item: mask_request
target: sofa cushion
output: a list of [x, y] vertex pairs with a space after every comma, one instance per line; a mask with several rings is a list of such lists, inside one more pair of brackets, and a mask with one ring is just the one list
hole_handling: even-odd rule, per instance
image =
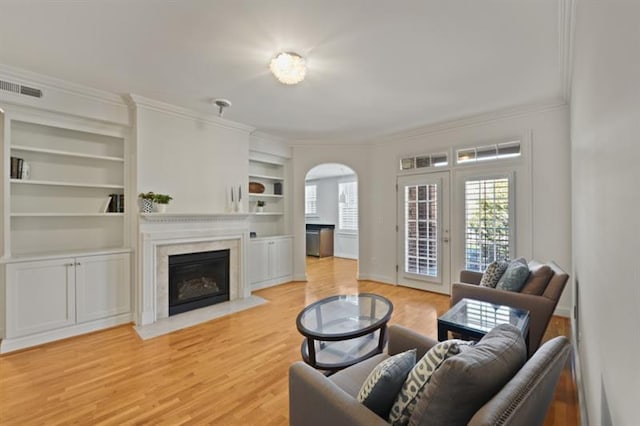
[[411, 350], [395, 355], [383, 361], [373, 369], [363, 384], [357, 396], [357, 400], [384, 419], [388, 417], [390, 409], [408, 374], [414, 366], [416, 361], [416, 348]]
[[499, 280], [507, 269], [509, 262], [502, 260], [497, 260], [489, 264], [483, 274], [479, 285], [485, 287], [490, 287], [495, 288]]
[[525, 364], [527, 351], [523, 337], [517, 328], [509, 324], [501, 324], [489, 332], [473, 347], [447, 359], [433, 374], [429, 384], [421, 396], [410, 420], [411, 426], [426, 425], [466, 425], [476, 412], [500, 390], [517, 372]]
[[541, 295], [543, 294], [551, 277], [553, 274], [553, 270], [547, 265], [537, 263], [530, 265], [530, 274], [528, 278], [520, 292], [524, 294]]
[[526, 260], [520, 258], [510, 262], [504, 273], [497, 283], [496, 288], [509, 291], [518, 292], [522, 289], [530, 273]]
[[445, 360], [454, 355], [460, 353], [460, 346], [470, 344], [470, 342], [465, 342], [458, 340], [448, 340], [439, 343], [432, 347], [415, 365], [408, 375], [403, 385], [394, 402], [389, 415], [389, 420], [394, 426], [399, 425], [406, 425], [410, 418], [412, 412], [423, 389], [430, 379], [432, 375]]

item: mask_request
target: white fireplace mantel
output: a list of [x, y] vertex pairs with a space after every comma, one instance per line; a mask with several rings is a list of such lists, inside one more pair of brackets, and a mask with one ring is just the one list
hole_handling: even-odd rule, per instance
[[158, 279], [165, 280], [168, 274], [158, 273], [158, 268], [164, 268], [168, 262], [163, 258], [172, 253], [181, 253], [190, 248], [207, 250], [227, 248], [231, 249], [232, 262], [230, 274], [232, 298], [244, 298], [250, 296], [250, 287], [247, 282], [246, 261], [249, 239], [249, 231], [248, 214], [202, 214], [198, 213], [154, 214], [140, 214], [139, 263], [138, 290], [137, 294], [138, 306], [137, 325], [148, 325], [166, 316], [167, 308], [158, 306], [158, 300], [164, 303], [165, 298], [158, 295], [158, 288], [165, 292], [164, 282], [159, 282]]

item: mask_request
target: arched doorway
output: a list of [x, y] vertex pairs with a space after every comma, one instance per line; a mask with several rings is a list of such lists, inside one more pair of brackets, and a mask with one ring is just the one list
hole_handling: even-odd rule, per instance
[[344, 164], [334, 163], [323, 163], [310, 169], [305, 176], [305, 216], [306, 238], [306, 254], [309, 261], [331, 257], [354, 260], [357, 262], [359, 254], [359, 242], [358, 177], [354, 170]]

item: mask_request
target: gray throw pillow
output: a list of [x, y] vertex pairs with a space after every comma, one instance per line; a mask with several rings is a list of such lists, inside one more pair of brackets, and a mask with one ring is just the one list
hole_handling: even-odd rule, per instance
[[358, 401], [362, 403], [381, 417], [385, 419], [387, 418], [392, 405], [408, 374], [415, 365], [416, 357], [416, 349], [411, 350], [395, 355], [381, 362], [373, 369], [363, 384], [357, 396]]
[[411, 415], [424, 388], [429, 381], [431, 376], [446, 359], [460, 353], [460, 347], [472, 343], [458, 340], [447, 340], [434, 345], [415, 365], [407, 377], [391, 408], [389, 415], [389, 421], [395, 426], [407, 425]]
[[475, 345], [444, 361], [431, 377], [430, 381], [418, 403], [410, 420], [411, 426], [434, 425], [445, 425], [449, 426], [466, 425], [477, 411], [506, 385], [525, 363], [527, 351], [523, 337], [517, 328], [509, 324], [501, 324], [494, 328]]
[[525, 260], [521, 258], [510, 262], [504, 273], [497, 283], [496, 288], [509, 291], [518, 292], [521, 290], [527, 280], [530, 272]]
[[482, 276], [480, 283], [480, 286], [487, 287], [495, 288], [499, 280], [507, 269], [509, 262], [502, 260], [496, 260], [488, 265], [485, 271]]

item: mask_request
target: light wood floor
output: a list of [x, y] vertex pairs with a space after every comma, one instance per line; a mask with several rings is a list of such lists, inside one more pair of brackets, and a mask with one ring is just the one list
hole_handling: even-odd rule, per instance
[[[338, 293], [374, 292], [384, 295], [394, 303], [393, 322], [436, 337], [436, 318], [448, 309], [448, 297], [406, 288], [355, 280], [356, 261], [327, 258], [308, 260], [308, 283], [295, 282], [259, 291], [257, 295], [269, 300], [267, 304], [187, 329], [146, 341], [141, 341], [129, 325], [46, 345], [17, 353], [0, 356], [0, 425], [60, 424], [153, 424], [288, 425], [288, 401], [287, 378], [289, 365], [300, 358], [301, 337], [295, 327], [296, 314], [306, 305], [321, 298]], [[563, 374], [553, 405], [547, 417], [546, 425], [578, 425], [578, 413], [575, 388], [568, 369]], [[569, 328], [567, 320], [554, 317], [546, 338], [568, 333]]]

